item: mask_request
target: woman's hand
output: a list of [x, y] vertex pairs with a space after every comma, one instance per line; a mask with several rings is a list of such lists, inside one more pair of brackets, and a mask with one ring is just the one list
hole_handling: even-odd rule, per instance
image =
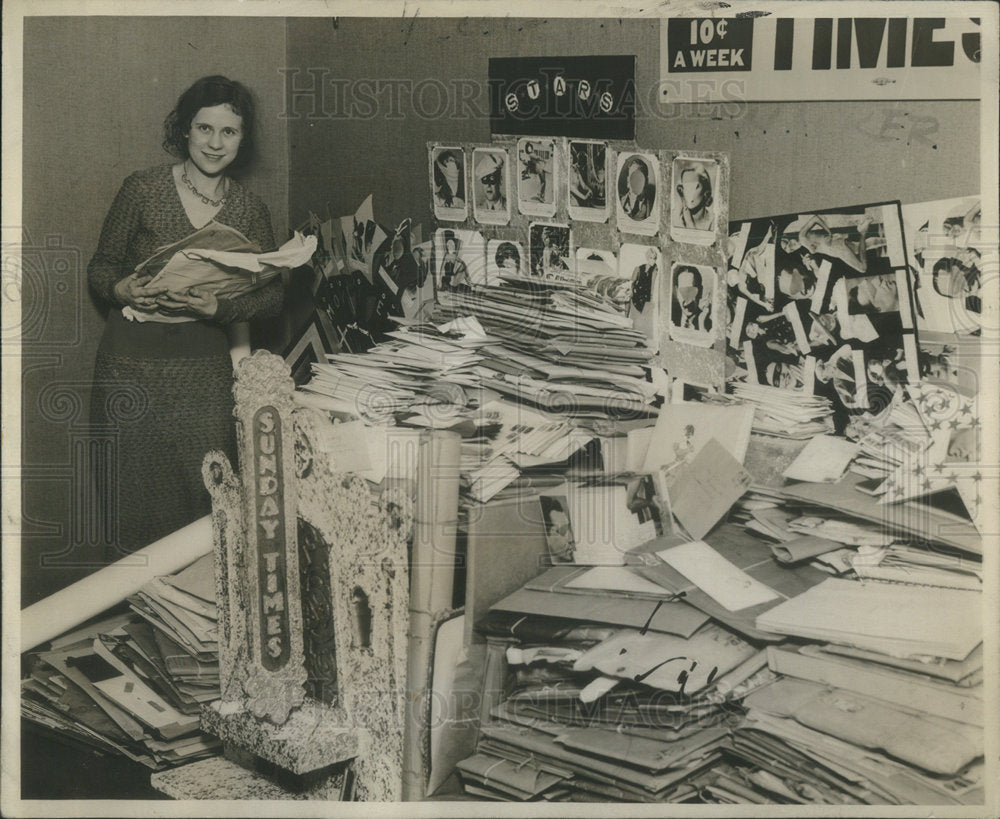
[[117, 282], [114, 287], [114, 294], [119, 301], [135, 310], [143, 312], [154, 312], [158, 307], [158, 297], [165, 291], [160, 287], [149, 288], [145, 287], [153, 276], [133, 274]]
[[198, 287], [193, 287], [183, 291], [166, 291], [157, 298], [157, 304], [163, 312], [172, 313], [190, 313], [200, 318], [210, 319], [214, 317], [218, 309], [218, 301], [215, 295], [209, 291]]

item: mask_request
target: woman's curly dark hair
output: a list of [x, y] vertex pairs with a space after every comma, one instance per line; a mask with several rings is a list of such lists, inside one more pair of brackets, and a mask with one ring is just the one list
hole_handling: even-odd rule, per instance
[[167, 152], [186, 160], [189, 156], [187, 142], [192, 120], [200, 109], [224, 104], [230, 106], [234, 112], [242, 118], [242, 138], [237, 156], [230, 167], [234, 172], [243, 169], [249, 163], [254, 153], [255, 107], [250, 90], [240, 83], [219, 75], [200, 78], [181, 94], [174, 109], [168, 114], [164, 122], [164, 137], [162, 145]]

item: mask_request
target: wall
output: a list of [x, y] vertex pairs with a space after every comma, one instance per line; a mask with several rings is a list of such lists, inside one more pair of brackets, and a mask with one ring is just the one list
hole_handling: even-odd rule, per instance
[[[659, 21], [649, 20], [250, 18], [74, 18], [26, 18], [24, 27], [23, 226], [36, 251], [25, 253], [23, 399], [24, 525], [22, 603], [26, 605], [92, 570], [97, 551], [73, 544], [87, 540], [71, 507], [87, 476], [73, 472], [73, 425], [85, 422], [91, 367], [104, 320], [87, 292], [84, 271], [115, 189], [130, 171], [169, 159], [159, 147], [161, 121], [182, 88], [200, 75], [219, 72], [245, 80], [257, 93], [262, 105], [261, 161], [247, 182], [269, 203], [277, 236], [313, 211], [338, 215], [352, 212], [367, 194], [374, 191], [376, 218], [391, 226], [407, 215], [430, 225], [426, 141], [435, 140], [489, 141], [486, 83], [489, 56], [636, 54], [640, 95], [648, 99], [659, 71]], [[731, 217], [738, 218], [899, 197], [905, 202], [962, 195], [976, 190], [979, 178], [978, 104], [931, 101], [906, 103], [749, 104], [735, 116], [685, 105], [669, 110], [648, 104], [637, 120], [637, 143], [650, 149], [688, 147], [729, 152], [732, 164]], [[426, 86], [425, 108], [437, 107], [430, 80], [452, 89], [442, 116], [417, 117], [405, 83]], [[396, 106], [375, 81], [404, 83]], [[344, 82], [356, 109], [345, 117]], [[293, 98], [291, 87], [308, 90]]]
[[[751, 103], [734, 115], [705, 106], [660, 107], [654, 98], [659, 69], [659, 20], [598, 19], [336, 19], [290, 19], [288, 23], [288, 67], [285, 89], [315, 89], [288, 98], [290, 158], [289, 210], [293, 222], [306, 217], [309, 208], [323, 214], [328, 204], [334, 216], [352, 212], [367, 194], [373, 191], [376, 219], [391, 226], [407, 215], [430, 224], [426, 142], [430, 140], [489, 141], [487, 76], [489, 56], [637, 54], [637, 84], [643, 109], [637, 118], [637, 143], [648, 148], [695, 148], [730, 152], [732, 170], [731, 217], [738, 218], [897, 198], [905, 202], [959, 196], [979, 189], [978, 103], [931, 101], [896, 103], [859, 102]], [[450, 91], [449, 104], [439, 105], [428, 80], [440, 80]], [[395, 80], [411, 80], [414, 92], [402, 89], [394, 106], [389, 86]], [[420, 117], [414, 111], [433, 113], [435, 108], [447, 109], [441, 116]], [[413, 103], [423, 81], [424, 100]], [[338, 81], [353, 90], [345, 98]], [[351, 99], [355, 113], [346, 117]]]
[[193, 18], [40, 17], [24, 20], [23, 225], [27, 243], [23, 284], [23, 512], [24, 516], [22, 605], [26, 605], [93, 570], [101, 550], [87, 546], [86, 515], [72, 510], [88, 477], [80, 472], [80, 452], [74, 452], [74, 438], [87, 422], [90, 375], [104, 320], [87, 289], [85, 267], [95, 248], [103, 218], [120, 183], [131, 171], [172, 160], [160, 147], [163, 119], [182, 90], [201, 75], [222, 73], [245, 82], [257, 94], [261, 110], [260, 160], [246, 181], [269, 205], [277, 237], [287, 230], [287, 131], [277, 115], [283, 81], [277, 70], [285, 58], [285, 25], [283, 19]]

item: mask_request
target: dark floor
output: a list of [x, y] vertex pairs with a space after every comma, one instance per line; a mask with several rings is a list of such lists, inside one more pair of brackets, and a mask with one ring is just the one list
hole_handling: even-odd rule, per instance
[[21, 725], [21, 799], [100, 799], [161, 800], [169, 798], [150, 786], [150, 768], [123, 757], [104, 755], [53, 738], [23, 719]]

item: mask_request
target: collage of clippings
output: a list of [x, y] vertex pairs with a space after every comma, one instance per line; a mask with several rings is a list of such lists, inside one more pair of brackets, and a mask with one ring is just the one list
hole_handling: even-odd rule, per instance
[[971, 336], [981, 328], [982, 318], [981, 300], [983, 239], [981, 224], [981, 202], [978, 196], [903, 205], [902, 210], [911, 268], [914, 278], [916, 306], [921, 330]]
[[[656, 351], [662, 338], [703, 350], [721, 342], [724, 317], [719, 316], [722, 300], [721, 267], [726, 217], [718, 192], [723, 182], [719, 156], [648, 151], [629, 144], [590, 139], [531, 137], [484, 145], [428, 144], [428, 167], [431, 207], [436, 223], [433, 239], [433, 274], [435, 292], [462, 291], [519, 280], [561, 280], [585, 286], [615, 310], [633, 319], [634, 326], [643, 332], [648, 346]], [[663, 249], [670, 245], [669, 260]]]
[[300, 231], [317, 237], [317, 248], [311, 260], [313, 275], [311, 287], [316, 308], [312, 323], [305, 331], [317, 340], [315, 346], [320, 354], [338, 351], [361, 352], [372, 347], [378, 335], [395, 327], [394, 318], [421, 319], [434, 305], [434, 280], [431, 274], [432, 242], [422, 240], [422, 227], [405, 219], [390, 233], [375, 221], [372, 196], [368, 196], [354, 214], [322, 221], [313, 213]]
[[747, 381], [805, 393], [825, 395], [846, 410], [882, 408], [899, 386], [919, 380], [914, 280], [906, 252], [901, 209], [898, 201], [749, 220], [730, 224], [727, 303], [728, 319], [727, 341], [732, 359], [747, 372]]

